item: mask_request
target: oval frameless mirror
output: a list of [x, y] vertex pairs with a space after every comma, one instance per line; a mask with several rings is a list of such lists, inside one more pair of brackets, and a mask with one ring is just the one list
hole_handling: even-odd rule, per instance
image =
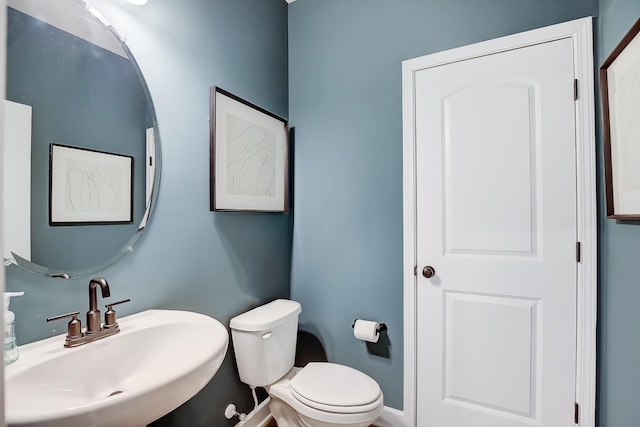
[[160, 176], [160, 148], [155, 114], [147, 86], [132, 55], [118, 34], [83, 0], [8, 0], [7, 51], [7, 77], [5, 109], [5, 145], [3, 155], [3, 242], [5, 265], [16, 265], [35, 273], [56, 277], [79, 277], [91, 274], [112, 264], [130, 251], [144, 229], [156, 199]]

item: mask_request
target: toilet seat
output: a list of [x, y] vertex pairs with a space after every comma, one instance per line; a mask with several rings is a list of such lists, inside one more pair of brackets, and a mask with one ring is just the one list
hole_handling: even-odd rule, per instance
[[[289, 375], [267, 388], [271, 397], [282, 400], [297, 412], [301, 418], [309, 418], [317, 421], [340, 424], [353, 424], [364, 423], [368, 425], [382, 413], [383, 407], [383, 394], [377, 384], [371, 378], [360, 372], [344, 366], [325, 362], [309, 363], [305, 368], [300, 369], [294, 376]], [[336, 401], [336, 397], [325, 394], [331, 392], [332, 388], [323, 383], [331, 381], [324, 381], [316, 375], [327, 375], [326, 378], [338, 376], [348, 370], [356, 371], [348, 374], [348, 378], [356, 378], [354, 382], [343, 388], [359, 397], [355, 399], [351, 398], [351, 402], [358, 401], [367, 403], [349, 406], [330, 404]], [[323, 365], [313, 367], [297, 381], [293, 381], [311, 365]], [[311, 389], [314, 379], [319, 381], [317, 391]], [[366, 391], [362, 393], [357, 390], [363, 383]], [[376, 386], [371, 390], [367, 380], [372, 381]], [[292, 382], [296, 385], [297, 391], [293, 391]], [[325, 400], [330, 403], [316, 401], [317, 400]], [[342, 383], [339, 379], [337, 383]], [[315, 399], [310, 399], [309, 395]]]
[[380, 387], [372, 378], [361, 372], [347, 366], [324, 362], [319, 363], [311, 362], [290, 380], [290, 388], [294, 397], [310, 407], [324, 411], [339, 413], [353, 413], [364, 412], [374, 409], [378, 406], [381, 393]]

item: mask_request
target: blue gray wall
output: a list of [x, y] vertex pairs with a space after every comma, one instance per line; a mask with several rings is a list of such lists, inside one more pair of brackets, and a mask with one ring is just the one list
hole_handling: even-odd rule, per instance
[[[402, 216], [402, 147], [401, 64], [403, 60], [479, 41], [574, 19], [598, 14], [598, 0], [399, 0], [298, 0], [289, 6], [289, 60], [290, 122], [296, 129], [295, 217], [293, 238], [291, 296], [302, 304], [301, 327], [318, 335], [325, 346], [329, 360], [349, 365], [368, 373], [382, 385], [387, 406], [402, 409], [403, 369]], [[351, 324], [355, 317], [386, 322], [389, 327], [387, 348], [369, 348], [353, 338]]]
[[[640, 264], [637, 257], [640, 252], [640, 222], [621, 222], [606, 219], [602, 163], [600, 159], [599, 190], [600, 213], [599, 234], [599, 281], [598, 360], [598, 425], [602, 427], [637, 426], [640, 422], [640, 406], [637, 401], [640, 394], [640, 370], [637, 365], [640, 358], [640, 336], [638, 329], [640, 314], [637, 304], [640, 299]], [[598, 68], [640, 16], [640, 0], [599, 0], [600, 12], [598, 24], [598, 49], [597, 61]], [[602, 160], [602, 149], [598, 153]]]
[[[141, 7], [105, 0], [91, 0], [92, 4], [105, 15], [119, 32], [125, 37], [145, 76], [155, 105], [162, 146], [163, 165], [160, 191], [151, 220], [133, 252], [108, 269], [98, 273], [110, 282], [113, 301], [129, 297], [133, 301], [120, 307], [119, 314], [125, 315], [151, 308], [184, 309], [211, 315], [226, 325], [231, 317], [261, 303], [289, 295], [291, 215], [214, 213], [209, 211], [209, 86], [218, 85], [281, 116], [288, 117], [287, 60], [287, 5], [281, 0], [196, 0], [185, 2], [170, 0], [154, 0]], [[87, 280], [61, 280], [40, 278], [11, 266], [6, 271], [8, 290], [26, 290], [26, 295], [12, 302], [12, 309], [16, 314], [18, 340], [20, 344], [65, 332], [65, 322], [46, 324], [45, 317], [74, 310], [86, 311], [88, 304]], [[249, 388], [238, 381], [233, 354], [230, 350], [221, 369], [203, 391], [172, 414], [159, 421], [156, 425], [203, 426], [234, 425], [223, 417], [224, 407], [234, 401], [242, 412], [254, 407]]]

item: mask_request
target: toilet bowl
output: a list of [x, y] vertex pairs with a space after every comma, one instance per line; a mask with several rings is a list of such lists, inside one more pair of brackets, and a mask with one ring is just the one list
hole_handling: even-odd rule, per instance
[[311, 362], [302, 368], [293, 368], [298, 316], [301, 311], [300, 304], [289, 300], [277, 300], [232, 318], [230, 324], [236, 359], [241, 380], [252, 387], [265, 387], [270, 397], [269, 408], [279, 427], [368, 427], [378, 418], [383, 409], [383, 395], [378, 384], [372, 378], [357, 370], [343, 365], [326, 362]]
[[278, 423], [278, 427], [282, 427], [282, 419], [286, 418], [287, 426], [324, 427], [342, 426], [359, 427], [369, 427], [381, 414], [383, 407], [383, 395], [377, 383], [365, 374], [346, 366], [327, 362], [312, 362], [303, 368], [296, 368], [283, 378], [267, 388], [271, 399], [270, 406], [272, 414]]

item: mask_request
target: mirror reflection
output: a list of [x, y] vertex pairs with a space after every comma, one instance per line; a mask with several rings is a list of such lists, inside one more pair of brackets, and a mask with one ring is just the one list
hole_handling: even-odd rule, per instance
[[[73, 277], [89, 274], [110, 264], [127, 252], [143, 230], [159, 180], [156, 172], [159, 150], [153, 107], [140, 71], [111, 27], [106, 27], [88, 11], [82, 0], [58, 0], [54, 2], [31, 0], [8, 0], [7, 69], [4, 171], [4, 258], [31, 271], [47, 275], [66, 274]], [[49, 219], [52, 196], [50, 182], [50, 150], [53, 144], [79, 148], [75, 152], [93, 151], [131, 157], [133, 161], [132, 191], [133, 221], [51, 223]], [[103, 210], [120, 196], [114, 183], [120, 176], [99, 160], [116, 157], [102, 154], [78, 165], [77, 159], [64, 158], [67, 163], [59, 165], [67, 179], [54, 189], [56, 199], [74, 194], [87, 203], [67, 203], [62, 209], [72, 210], [85, 209], [82, 218], [105, 218]], [[109, 203], [95, 203], [108, 196]]]

